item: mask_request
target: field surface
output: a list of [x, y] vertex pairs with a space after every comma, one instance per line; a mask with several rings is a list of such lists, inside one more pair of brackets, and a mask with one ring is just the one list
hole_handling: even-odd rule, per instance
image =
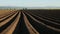
[[29, 10], [25, 9], [27, 10], [0, 10], [0, 34], [60, 34], [60, 10], [55, 10], [57, 9], [53, 10], [43, 9], [37, 10], [39, 9], [31, 10], [33, 9]]

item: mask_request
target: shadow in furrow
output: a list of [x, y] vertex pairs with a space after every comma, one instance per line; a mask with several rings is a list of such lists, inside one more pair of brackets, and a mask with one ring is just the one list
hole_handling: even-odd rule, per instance
[[60, 20], [56, 19], [58, 20], [55, 19], [44, 16], [43, 16], [39, 14], [40, 15], [36, 15], [43, 18], [44, 18], [44, 19], [52, 21], [60, 24]]
[[38, 17], [31, 14], [30, 15], [32, 16], [36, 19], [42, 22], [47, 25], [60, 29], [60, 25], [57, 25], [48, 21], [46, 21], [42, 19], [38, 18]]
[[0, 23], [12, 16], [17, 12], [14, 13], [6, 18], [4, 20], [0, 21]]
[[[11, 13], [10, 14], [8, 14], [2, 17], [0, 17], [0, 19], [3, 18], [11, 14]], [[16, 13], [16, 11], [15, 12]], [[13, 12], [12, 13], [13, 13]]]
[[29, 16], [26, 14], [25, 14], [27, 17], [31, 25], [41, 34], [60, 34], [60, 32], [55, 31], [48, 28], [41, 24], [37, 23], [37, 22], [30, 18], [30, 16]]
[[21, 12], [21, 16], [17, 25], [13, 33], [14, 34], [29, 34], [29, 32], [25, 24], [24, 20], [23, 16], [24, 17], [22, 13]]
[[18, 15], [20, 13], [17, 13], [15, 17], [14, 17], [7, 23], [1, 27], [0, 28], [0, 33], [5, 29], [8, 27], [10, 27], [8, 26], [12, 24], [12, 23]]
[[29, 13], [32, 13], [44, 19], [52, 21], [60, 24], [60, 20], [47, 17], [40, 14], [37, 14], [37, 12], [30, 12], [26, 11]]

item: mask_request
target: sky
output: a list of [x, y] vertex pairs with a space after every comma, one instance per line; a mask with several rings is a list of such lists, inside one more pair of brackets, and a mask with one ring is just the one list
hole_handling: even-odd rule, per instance
[[0, 0], [0, 6], [12, 6], [25, 7], [60, 7], [60, 0]]

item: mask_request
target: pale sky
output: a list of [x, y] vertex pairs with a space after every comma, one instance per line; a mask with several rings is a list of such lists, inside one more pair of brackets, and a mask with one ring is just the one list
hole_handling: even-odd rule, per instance
[[26, 7], [44, 7], [48, 6], [49, 8], [49, 6], [60, 7], [60, 0], [0, 0], [0, 6], [13, 6]]

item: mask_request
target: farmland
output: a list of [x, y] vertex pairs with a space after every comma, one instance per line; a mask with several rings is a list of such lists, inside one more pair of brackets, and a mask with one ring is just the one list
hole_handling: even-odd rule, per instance
[[51, 10], [50, 8], [50, 10], [46, 9], [32, 9], [28, 10], [30, 9], [27, 9], [23, 10], [0, 10], [0, 33], [3, 34], [60, 34], [60, 9], [55, 9]]

